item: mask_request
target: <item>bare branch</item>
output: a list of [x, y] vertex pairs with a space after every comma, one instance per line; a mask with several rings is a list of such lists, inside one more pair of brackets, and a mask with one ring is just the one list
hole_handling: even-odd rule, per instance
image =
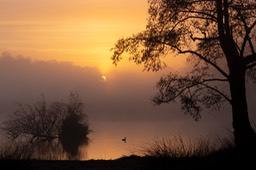
[[227, 73], [217, 65], [216, 64], [209, 60], [205, 57], [195, 51], [189, 50], [184, 50], [184, 51], [180, 49], [177, 47], [175, 48], [180, 52], [178, 53], [184, 54], [188, 53], [193, 54], [197, 56], [204, 61], [212, 66], [221, 73], [224, 77], [228, 78], [229, 77]]
[[212, 90], [213, 91], [217, 92], [219, 94], [224, 98], [231, 104], [231, 99], [228, 97], [222, 92], [215, 87], [213, 87], [204, 83], [209, 82], [213, 82], [217, 81], [224, 82], [228, 82], [228, 79], [222, 79], [214, 78], [212, 79], [204, 79], [200, 81], [199, 81], [197, 85], [200, 85], [198, 84], [205, 86], [207, 88]]
[[254, 63], [255, 61], [256, 63], [256, 53], [253, 54], [249, 55], [245, 57], [244, 58], [243, 60], [245, 65], [247, 69], [252, 68], [251, 66], [248, 66]]

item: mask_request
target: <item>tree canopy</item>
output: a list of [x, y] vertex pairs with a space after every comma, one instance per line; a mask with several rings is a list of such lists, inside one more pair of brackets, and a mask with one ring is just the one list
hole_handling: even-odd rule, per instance
[[177, 72], [173, 72], [168, 75], [162, 76], [156, 86], [158, 90], [153, 99], [154, 103], [159, 104], [173, 102], [179, 99], [183, 111], [187, 114], [189, 114], [196, 120], [200, 119], [203, 106], [208, 108], [219, 109], [224, 102], [228, 102], [232, 107], [232, 114], [235, 142], [239, 148], [244, 148], [256, 142], [256, 136], [251, 127], [248, 116], [245, 85], [246, 79], [256, 81], [256, 55], [255, 51], [256, 37], [256, 3], [252, 1], [236, 0], [148, 0], [149, 7], [148, 12], [149, 16], [145, 31], [132, 35], [131, 37], [119, 39], [112, 50], [113, 52], [112, 60], [115, 65], [121, 60], [125, 53], [129, 54], [129, 59], [133, 61], [137, 64], [143, 64], [145, 69], [155, 71], [165, 68], [165, 58], [171, 55], [186, 55], [188, 63], [192, 64], [192, 69], [183, 75]]

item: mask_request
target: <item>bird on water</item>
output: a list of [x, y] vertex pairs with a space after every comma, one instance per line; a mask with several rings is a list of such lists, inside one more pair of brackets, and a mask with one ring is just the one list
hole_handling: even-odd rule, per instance
[[125, 144], [126, 142], [126, 138], [125, 136], [122, 140]]

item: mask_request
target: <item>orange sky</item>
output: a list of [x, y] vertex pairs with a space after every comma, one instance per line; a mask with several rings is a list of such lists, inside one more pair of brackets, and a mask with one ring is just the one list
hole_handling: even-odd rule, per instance
[[0, 0], [0, 52], [9, 52], [13, 55], [20, 55], [36, 59], [64, 61], [70, 61], [78, 65], [85, 66], [91, 66], [96, 67], [104, 74], [108, 72], [113, 65], [110, 59], [111, 55], [110, 49], [119, 38], [128, 36], [144, 29], [146, 24], [147, 12], [147, 0], [66, 0], [58, 1], [46, 0], [42, 1], [36, 0]]
[[[86, 101], [86, 110], [91, 121], [91, 125], [94, 132], [91, 137], [93, 142], [88, 152], [89, 158], [98, 158], [103, 159], [114, 158], [135, 150], [139, 146], [155, 137], [165, 136], [175, 129], [180, 128], [182, 132], [189, 134], [193, 131], [199, 132], [213, 129], [216, 125], [216, 121], [212, 121], [212, 117], [208, 120], [197, 123], [180, 112], [177, 105], [162, 105], [155, 108], [149, 100], [154, 92], [153, 87], [163, 72], [152, 73], [150, 72], [142, 73], [142, 68], [123, 60], [112, 73], [114, 66], [110, 58], [112, 54], [110, 50], [119, 38], [130, 36], [145, 29], [147, 18], [147, 0], [28, 0], [0, 0], [0, 53], [9, 52], [13, 56], [21, 55], [36, 60], [51, 60], [71, 62], [80, 66], [90, 66], [86, 68], [78, 68], [62, 62], [35, 62], [22, 58], [13, 58], [3, 54], [0, 58], [0, 116], [14, 108], [11, 104], [15, 101], [20, 102], [30, 102], [36, 100], [41, 92], [53, 100], [65, 97], [69, 90], [79, 92]], [[179, 62], [168, 59], [168, 63], [172, 67], [176, 67]], [[121, 139], [126, 135], [128, 141], [125, 146]], [[226, 124], [222, 116], [218, 124]], [[106, 75], [106, 81], [102, 81], [102, 75]], [[202, 123], [207, 128], [201, 128]], [[219, 116], [214, 115], [217, 121]]]

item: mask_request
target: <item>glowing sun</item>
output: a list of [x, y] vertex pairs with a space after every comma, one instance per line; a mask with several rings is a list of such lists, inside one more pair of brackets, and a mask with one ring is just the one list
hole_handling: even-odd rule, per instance
[[107, 80], [106, 76], [102, 75], [101, 77], [102, 81], [106, 81]]

